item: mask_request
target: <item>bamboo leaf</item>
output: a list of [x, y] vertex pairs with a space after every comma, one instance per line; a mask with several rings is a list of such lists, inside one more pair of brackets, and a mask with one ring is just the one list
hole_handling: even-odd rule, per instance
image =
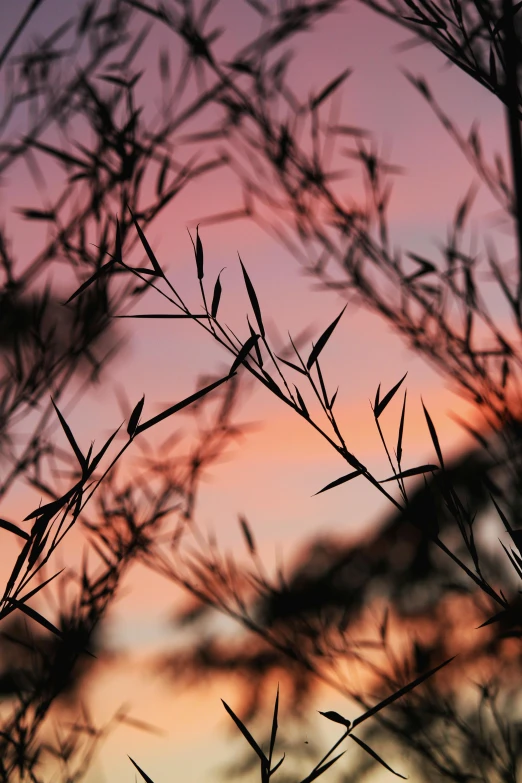
[[139, 314], [127, 315], [115, 316], [121, 318], [141, 318], [164, 319], [203, 319], [208, 317], [204, 314], [194, 314], [190, 313], [186, 314], [158, 313], [154, 313], [150, 314]]
[[[279, 684], [278, 684], [275, 703], [272, 723], [271, 732], [269, 751], [269, 767], [271, 764], [275, 743], [278, 727], [278, 716], [279, 694]], [[271, 775], [278, 766], [282, 763], [283, 759], [282, 759], [274, 770], [271, 770]]]
[[127, 208], [128, 208], [135, 226], [141, 242], [151, 262], [154, 269], [159, 276], [163, 277], [163, 272], [147, 240], [134, 215], [129, 205], [127, 203]]
[[393, 694], [380, 702], [376, 705], [368, 710], [352, 722], [352, 729], [397, 700], [411, 691], [423, 682], [452, 661], [457, 656], [453, 656], [441, 664], [418, 677], [407, 685], [401, 688]]
[[325, 717], [329, 720], [336, 723], [343, 725], [347, 730], [351, 725], [351, 721], [345, 718], [338, 713], [334, 711], [329, 711], [325, 712], [319, 711], [319, 715], [320, 714]]
[[248, 548], [251, 554], [254, 555], [256, 551], [254, 539], [246, 518], [242, 515], [239, 515], [239, 520], [240, 526], [246, 542]]
[[444, 467], [444, 463], [437, 434], [434, 426], [430, 416], [421, 398], [421, 400], [424, 412], [433, 444], [440, 463], [440, 467]]
[[428, 464], [403, 471], [385, 480], [379, 481], [379, 484], [385, 483], [393, 480], [406, 478], [441, 469], [436, 465]]
[[85, 470], [87, 464], [84, 456], [77, 444], [70, 428], [59, 410], [52, 397], [51, 396], [51, 401], [54, 407], [60, 422], [68, 440], [83, 471]]
[[74, 292], [64, 304], [65, 306], [69, 303], [79, 295], [85, 290], [97, 279], [102, 275], [107, 273], [111, 267], [115, 265], [115, 260], [111, 259], [110, 261], [103, 265], [89, 278]]
[[0, 527], [21, 537], [27, 540], [30, 538], [29, 534], [23, 530], [13, 523], [8, 521], [4, 519], [0, 519]]
[[395, 771], [373, 750], [373, 749], [360, 739], [354, 735], [350, 733], [350, 738], [366, 751], [372, 757], [389, 771], [393, 774], [403, 779], [407, 779], [408, 778]]
[[347, 68], [337, 77], [327, 84], [319, 94], [310, 104], [311, 111], [318, 107], [333, 91], [338, 88], [346, 78], [350, 76], [352, 72], [352, 68]]
[[389, 403], [392, 399], [399, 388], [403, 382], [407, 374], [406, 372], [400, 380], [385, 396], [377, 405], [374, 410], [375, 419], [378, 419]]
[[161, 413], [136, 427], [135, 434], [141, 433], [152, 426], [164, 420], [175, 413], [191, 404], [222, 384], [230, 379], [233, 374], [233, 370], [228, 375], [209, 385], [200, 390], [176, 404], [170, 407]]
[[301, 783], [311, 783], [325, 772], [340, 758], [344, 755], [345, 750], [319, 768], [312, 771]]
[[298, 387], [294, 384], [294, 388], [295, 388], [298, 401], [301, 409], [307, 419], [311, 418], [310, 417], [307, 409]]
[[127, 428], [127, 432], [131, 438], [132, 438], [138, 425], [139, 419], [141, 415], [143, 409], [144, 403], [144, 394], [140, 401], [136, 405], [129, 419]]
[[275, 357], [284, 364], [288, 366], [298, 372], [304, 375], [306, 375], [306, 373], [302, 368], [295, 364], [279, 356]]
[[54, 634], [63, 639], [63, 633], [55, 626], [38, 612], [20, 601], [16, 599], [9, 599], [9, 602], [29, 617]]
[[154, 783], [154, 782], [138, 765], [129, 755], [128, 757], [131, 762], [135, 767], [146, 782], [147, 783]]
[[100, 462], [109, 447], [121, 428], [121, 424], [117, 429], [109, 438], [101, 449], [99, 453], [94, 457], [92, 462], [88, 470], [88, 477], [90, 477]]
[[345, 306], [339, 315], [322, 334], [312, 350], [307, 361], [306, 366], [309, 371], [310, 369], [323, 349], [343, 314], [347, 305]]
[[226, 710], [247, 741], [258, 756], [265, 765], [268, 766], [268, 760], [267, 758], [246, 727], [222, 698], [222, 702]]
[[247, 291], [261, 336], [265, 339], [265, 332], [258, 300], [255, 291], [248, 274], [238, 253]]
[[232, 365], [230, 370], [230, 374], [233, 374], [239, 367], [247, 357], [259, 338], [259, 335], [251, 335], [246, 341], [239, 352], [234, 361]]
[[396, 454], [397, 460], [399, 467], [401, 462], [402, 456], [402, 445], [404, 428], [405, 414], [406, 403], [407, 389], [404, 395], [404, 397], [398, 434]]
[[330, 483], [314, 494], [314, 496], [340, 485], [362, 474], [363, 471], [360, 468], [354, 471], [337, 479]]
[[[256, 338], [255, 345], [256, 358], [260, 367], [264, 366], [263, 365], [263, 361], [259, 345], [259, 340]], [[250, 323], [248, 316], [247, 317], [247, 321], [251, 337], [254, 338], [256, 337], [255, 333]]]
[[223, 268], [218, 275], [214, 288], [213, 297], [211, 307], [211, 315], [214, 319], [216, 318], [222, 293], [222, 287], [220, 281], [220, 276], [222, 272], [225, 268]]

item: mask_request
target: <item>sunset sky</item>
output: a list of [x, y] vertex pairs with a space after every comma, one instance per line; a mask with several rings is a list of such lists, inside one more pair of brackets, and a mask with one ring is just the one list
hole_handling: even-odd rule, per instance
[[[399, 54], [394, 47], [411, 36], [356, 2], [346, 2], [341, 11], [333, 14], [291, 43], [295, 52], [289, 82], [300, 99], [318, 90], [349, 65], [354, 71], [344, 85], [339, 123], [368, 128], [394, 164], [406, 167], [406, 173], [396, 179], [389, 213], [393, 244], [437, 259], [436, 241], [443, 241], [457, 205], [475, 178], [474, 172], [400, 69], [425, 76], [446, 112], [464, 132], [478, 119], [487, 154], [506, 149], [502, 112], [491, 96], [456, 69], [444, 67], [443, 57], [425, 45]], [[321, 487], [346, 472], [344, 464], [310, 427], [265, 390], [253, 388], [241, 407], [240, 420], [257, 424], [221, 463], [212, 468], [200, 494], [198, 519], [202, 527], [215, 530], [222, 548], [243, 551], [236, 515], [245, 514], [253, 529], [262, 557], [272, 565], [276, 555], [289, 564], [298, 544], [322, 530], [358, 536], [380, 521], [389, 508], [370, 486], [360, 481], [312, 498]], [[230, 759], [227, 719], [219, 698], [234, 702], [233, 683], [183, 693], [143, 674], [142, 658], [170, 638], [164, 624], [177, 597], [162, 581], [141, 570], [115, 609], [110, 637], [112, 646], [129, 654], [122, 666], [106, 667], [91, 684], [93, 711], [103, 721], [125, 701], [133, 703], [132, 714], [165, 729], [166, 737], [153, 737], [122, 726], [108, 742], [88, 782], [135, 780], [126, 753], [131, 754], [157, 783], [175, 778], [194, 783], [216, 776], [215, 764]], [[446, 413], [450, 410], [469, 417], [469, 405], [448, 390], [444, 381], [418, 357], [414, 356], [381, 319], [350, 304], [324, 352], [323, 367], [330, 390], [340, 386], [336, 407], [351, 451], [380, 477], [389, 472], [369, 407], [379, 382], [386, 391], [407, 371], [408, 405], [404, 449], [408, 466], [434, 459], [420, 400], [421, 395], [436, 425], [445, 455], [455, 454], [470, 441]], [[122, 390], [132, 406], [145, 394], [145, 414], [150, 417], [193, 391], [199, 373], [226, 371], [231, 362], [221, 349], [191, 323], [128, 320], [117, 325], [129, 341], [96, 390], [91, 390], [66, 417], [82, 448], [95, 436], [97, 445], [122, 421], [115, 391]], [[237, 255], [238, 251], [256, 288], [270, 334], [295, 334], [310, 325], [316, 338], [342, 309], [344, 300], [337, 294], [314, 291], [292, 256], [250, 220], [201, 227], [209, 290], [222, 266], [222, 315], [236, 325], [249, 308]], [[186, 228], [194, 219], [242, 206], [241, 190], [232, 172], [218, 171], [188, 186], [147, 230], [147, 238], [177, 287], [199, 307], [192, 247]], [[37, 252], [42, 234], [31, 233], [12, 207], [43, 206], [25, 166], [19, 166], [5, 177], [0, 190], [0, 208], [17, 260], [30, 259]], [[258, 17], [242, 0], [221, 0], [210, 25], [227, 28], [215, 51], [232, 53], [258, 33]], [[145, 72], [136, 95], [148, 109], [159, 94], [157, 57], [160, 46], [170, 44], [174, 63], [179, 44], [157, 26], [136, 60]], [[48, 32], [73, 13], [76, 3], [48, 0], [34, 18], [24, 41], [33, 40], [37, 31]], [[5, 500], [0, 516], [21, 520], [39, 501], [20, 488]], [[476, 232], [489, 224], [496, 206], [482, 189], [477, 197], [470, 225]], [[27, 3], [2, 3], [0, 14], [2, 44]], [[397, 430], [401, 404], [397, 398], [386, 413], [385, 429], [392, 438]], [[140, 312], [164, 311], [164, 305], [151, 295], [139, 307]], [[8, 542], [3, 567], [10, 564], [17, 547]], [[338, 153], [332, 167], [353, 168]], [[58, 268], [54, 278], [59, 290], [67, 289]], [[351, 179], [339, 184], [339, 192], [350, 193]], [[493, 314], [502, 319], [500, 304], [492, 298]], [[500, 248], [508, 243], [488, 227]], [[183, 419], [170, 423], [172, 431]]]

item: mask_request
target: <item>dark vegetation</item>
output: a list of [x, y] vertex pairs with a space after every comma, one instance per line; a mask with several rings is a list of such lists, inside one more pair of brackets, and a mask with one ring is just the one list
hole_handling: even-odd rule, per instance
[[[344, 72], [302, 104], [284, 80], [290, 57], [282, 44], [343, 3], [339, 0], [269, 6], [249, 0], [263, 22], [260, 36], [223, 63], [211, 51], [220, 31], [204, 32], [216, 3], [207, 1], [198, 13], [192, 3], [86, 2], [72, 19], [28, 52], [18, 53], [18, 39], [46, 0], [34, 0], [0, 53], [5, 101], [1, 118], [0, 174], [23, 159], [42, 193], [44, 207], [24, 207], [24, 218], [49, 226], [51, 239], [30, 263], [14, 263], [5, 229], [0, 232], [1, 496], [23, 481], [44, 498], [20, 523], [2, 519], [3, 534], [21, 539], [2, 599], [0, 774], [3, 781], [44, 780], [51, 759], [65, 782], [83, 778], [99, 742], [116, 722], [132, 719], [121, 711], [107, 727], [94, 726], [81, 700], [81, 679], [104, 653], [100, 626], [126, 574], [138, 562], [186, 589], [192, 602], [178, 619], [200, 631], [213, 609], [233, 617], [245, 631], [232, 644], [216, 635], [162, 661], [166, 677], [234, 673], [246, 683], [243, 709], [224, 707], [251, 748], [238, 773], [256, 764], [262, 778], [313, 780], [325, 773], [357, 780], [408, 750], [407, 773], [419, 780], [516, 781], [522, 753], [520, 705], [520, 580], [522, 576], [520, 348], [522, 293], [522, 158], [518, 64], [522, 50], [516, 4], [479, 1], [365, 3], [430, 43], [504, 104], [509, 142], [508, 159], [487, 160], [476, 126], [464, 136], [446, 115], [422, 78], [407, 74], [494, 197], [513, 231], [515, 264], [500, 261], [490, 238], [482, 255], [463, 250], [474, 190], [459, 203], [440, 261], [394, 250], [386, 214], [395, 168], [380, 157], [373, 138], [361, 128], [326, 123], [322, 114], [350, 73]], [[209, 281], [199, 227], [192, 241], [201, 301], [187, 304], [145, 238], [147, 227], [193, 178], [230, 165], [242, 181], [245, 205], [210, 220], [253, 217], [287, 245], [321, 285], [358, 299], [382, 317], [483, 415], [484, 429], [471, 431], [478, 448], [447, 464], [429, 411], [423, 410], [435, 457], [428, 465], [411, 466], [403, 439], [407, 405], [404, 376], [390, 389], [377, 389], [372, 408], [391, 468], [381, 480], [352, 453], [335, 415], [336, 386], [321, 370], [322, 353], [333, 340], [341, 312], [310, 345], [298, 340], [274, 347], [265, 330], [265, 309], [255, 293], [255, 271], [239, 259], [250, 310], [243, 332], [236, 337], [222, 318], [220, 277]], [[310, 424], [347, 464], [345, 474], [316, 491], [350, 492], [350, 481], [367, 481], [390, 503], [390, 515], [370, 538], [351, 546], [327, 537], [313, 541], [290, 575], [267, 575], [246, 518], [240, 521], [252, 565], [246, 569], [200, 534], [194, 504], [201, 475], [239, 433], [233, 413], [242, 377], [249, 375]], [[63, 413], [80, 372], [83, 387], [98, 382], [119, 344], [114, 316], [189, 319], [231, 356], [226, 374], [200, 379], [194, 394], [147, 419], [142, 398], [106, 442], [82, 453]], [[280, 679], [282, 706], [297, 715], [310, 708], [315, 686], [323, 680], [347, 697], [347, 714], [321, 713], [339, 726], [340, 738], [327, 752], [313, 741], [297, 750], [278, 730], [279, 691], [267, 733], [256, 740], [246, 726], [262, 710], [265, 687]], [[159, 55], [165, 105], [153, 122], [135, 105], [139, 48], [150, 29], [166, 24], [186, 51], [178, 81], [173, 86], [167, 54]], [[168, 429], [170, 417], [186, 408], [205, 421], [187, 459], [165, 446], [130, 481], [122, 481], [114, 468], [126, 450], [138, 447], [151, 427]], [[360, 164], [367, 194], [364, 203], [345, 204], [333, 191], [340, 172], [329, 172], [324, 157], [337, 135], [352, 142], [346, 154]], [[55, 552], [74, 524], [85, 534], [86, 555], [80, 570], [55, 571]], [[513, 324], [508, 335], [489, 313], [479, 281], [485, 267], [497, 285]], [[67, 181], [56, 201], [46, 194], [38, 156], [49, 157], [64, 168]], [[222, 121], [204, 133], [180, 134], [186, 124], [211, 104], [221, 110]], [[53, 705], [73, 699], [79, 720], [52, 734]], [[73, 281], [66, 303], [51, 284], [48, 272], [60, 260]], [[342, 674], [347, 662], [372, 676], [371, 693], [356, 691]], [[127, 312], [151, 288], [163, 300], [154, 314]], [[493, 549], [481, 538], [487, 511], [499, 523], [500, 544]], [[380, 426], [400, 399], [396, 439], [387, 444]], [[34, 598], [55, 594], [59, 608], [51, 618], [34, 608]], [[178, 105], [193, 69], [199, 94], [187, 108]], [[155, 198], [145, 207], [140, 189], [146, 174], [155, 173]], [[71, 448], [66, 454], [54, 445], [51, 424], [59, 423]], [[77, 141], [78, 121], [93, 131], [94, 144]], [[362, 622], [376, 607], [380, 614], [372, 634]], [[206, 151], [187, 158], [185, 149], [203, 144]], [[21, 438], [20, 422], [30, 421], [33, 432]], [[286, 107], [288, 120], [278, 121], [277, 101]], [[298, 139], [304, 128], [310, 132], [310, 150]], [[50, 140], [52, 130], [62, 133], [63, 147]], [[15, 121], [22, 117], [28, 129], [20, 135]], [[134, 248], [143, 260], [130, 262]], [[141, 32], [131, 36], [133, 18]]]

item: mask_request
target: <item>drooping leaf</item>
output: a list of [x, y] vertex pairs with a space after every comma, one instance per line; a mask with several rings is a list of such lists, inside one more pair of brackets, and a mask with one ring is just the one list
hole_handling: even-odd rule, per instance
[[129, 419], [127, 428], [127, 432], [131, 438], [134, 434], [140, 418], [143, 409], [144, 403], [144, 394], [136, 405]]
[[369, 746], [362, 740], [351, 733], [349, 737], [361, 747], [380, 764], [393, 774], [403, 779], [407, 779], [408, 778], [395, 771], [391, 767]]
[[29, 539], [29, 534], [23, 530], [13, 523], [8, 521], [4, 519], [0, 519], [0, 527], [21, 537], [27, 540]]
[[247, 357], [250, 352], [259, 338], [259, 335], [251, 335], [246, 341], [239, 352], [234, 361], [232, 365], [230, 370], [230, 374], [234, 373]]
[[231, 371], [228, 375], [207, 386], [186, 398], [180, 402], [170, 407], [161, 413], [136, 427], [135, 434], [140, 433], [160, 422], [199, 399], [217, 387], [231, 378], [233, 372]]
[[247, 291], [261, 336], [265, 338], [265, 332], [258, 300], [255, 291], [248, 274], [238, 253]]
[[322, 334], [312, 350], [306, 363], [307, 368], [309, 371], [312, 366], [323, 349], [343, 314], [347, 305], [345, 306], [339, 315]]
[[222, 702], [226, 710], [249, 744], [264, 764], [268, 766], [268, 760], [266, 756], [242, 721], [236, 716], [232, 710], [222, 698]]
[[395, 480], [414, 476], [441, 469], [436, 465], [428, 464], [403, 471], [395, 475], [384, 480], [379, 481], [380, 484]]
[[360, 468], [354, 471], [335, 480], [327, 485], [317, 492], [314, 496], [340, 485], [362, 474], [363, 472]]
[[375, 419], [378, 419], [389, 403], [392, 399], [395, 394], [406, 377], [407, 373], [400, 379], [400, 380], [384, 397], [377, 405], [374, 410]]

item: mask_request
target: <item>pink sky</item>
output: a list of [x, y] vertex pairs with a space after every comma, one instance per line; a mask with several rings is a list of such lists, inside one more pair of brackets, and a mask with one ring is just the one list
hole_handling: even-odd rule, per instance
[[[425, 46], [400, 55], [391, 48], [409, 36], [357, 4], [346, 5], [344, 14], [335, 14], [301, 38], [291, 72], [293, 88], [301, 97], [319, 88], [348, 65], [355, 71], [345, 84], [340, 122], [370, 128], [391, 150], [392, 162], [408, 167], [407, 175], [397, 178], [390, 214], [394, 243], [422, 254], [433, 252], [435, 238], [443, 239], [456, 206], [473, 180], [473, 172], [436, 122], [430, 110], [399, 71], [398, 65], [426, 76], [446, 110], [464, 130], [479, 116], [487, 149], [505, 149], [502, 117], [491, 97], [455, 69], [442, 70], [443, 59]], [[237, 524], [238, 511], [250, 520], [263, 555], [272, 560], [277, 549], [288, 560], [296, 544], [319, 530], [357, 534], [387, 510], [372, 489], [360, 481], [312, 499], [311, 494], [346, 471], [344, 466], [311, 429], [266, 392], [257, 389], [244, 406], [242, 418], [261, 424], [231, 455], [230, 461], [215, 467], [200, 497], [201, 524], [212, 527], [225, 548], [242, 546]], [[450, 454], [470, 442], [446, 414], [451, 409], [466, 417], [469, 407], [447, 390], [443, 380], [404, 347], [397, 337], [375, 316], [349, 307], [323, 355], [329, 388], [340, 386], [337, 408], [353, 451], [383, 478], [386, 467], [369, 405], [378, 384], [390, 389], [406, 370], [409, 406], [404, 449], [410, 464], [432, 459], [432, 449], [420, 402], [421, 393], [439, 433], [444, 453]], [[91, 392], [67, 418], [82, 447], [87, 448], [92, 437], [99, 443], [122, 420], [113, 390], [120, 384], [133, 404], [145, 393], [147, 413], [152, 415], [193, 391], [197, 373], [229, 365], [221, 350], [191, 324], [181, 327], [165, 322], [127, 321], [121, 327], [130, 338], [129, 346], [105, 380], [102, 391]], [[264, 312], [284, 335], [312, 324], [319, 335], [343, 305], [338, 295], [313, 292], [290, 255], [258, 228], [245, 220], [201, 229], [209, 286], [224, 265], [222, 311], [231, 314], [231, 324], [248, 309], [237, 259], [238, 250], [255, 285]], [[158, 783], [174, 774], [195, 783], [212, 773], [209, 756], [225, 757], [229, 746], [216, 727], [224, 725], [219, 697], [228, 695], [213, 688], [195, 700], [173, 693], [168, 710], [163, 700], [159, 720], [169, 728], [169, 742], [122, 728], [101, 755], [107, 779], [134, 780], [124, 753], [131, 751]], [[186, 227], [191, 219], [241, 206], [241, 192], [232, 177], [217, 173], [188, 188], [146, 233], [160, 261], [167, 263], [174, 282], [196, 302], [194, 259]], [[140, 583], [120, 605], [115, 616], [123, 644], [153, 634], [149, 599], [157, 599], [160, 614], [168, 611], [173, 601], [156, 579], [140, 571]], [[0, 194], [16, 256], [22, 261], [37, 252], [41, 236], [27, 233], [27, 225], [7, 209], [13, 206], [41, 206], [26, 171], [21, 168]], [[228, 27], [222, 46], [230, 50], [256, 32], [251, 11], [238, 0], [225, 0], [215, 19]], [[93, 684], [93, 699], [100, 712], [108, 714], [125, 700], [130, 681], [128, 672]], [[158, 690], [155, 684], [137, 683], [133, 714], [153, 721]], [[159, 35], [146, 44], [140, 59], [147, 70], [142, 86], [145, 96], [157, 77], [157, 52], [162, 41]], [[21, 490], [7, 500], [0, 516], [22, 518], [33, 506]], [[182, 733], [188, 709], [205, 732], [205, 760], [197, 740]], [[474, 220], [477, 227], [494, 206], [484, 193], [477, 198]], [[398, 399], [388, 411], [385, 426], [393, 439], [401, 412]], [[53, 28], [63, 16], [63, 4], [50, 2], [46, 20]], [[2, 13], [10, 30], [20, 10], [15, 3]], [[125, 616], [132, 609], [132, 632], [124, 634]], [[164, 306], [149, 296], [148, 311]], [[349, 193], [351, 179], [342, 186]], [[8, 543], [6, 555], [16, 551]]]

